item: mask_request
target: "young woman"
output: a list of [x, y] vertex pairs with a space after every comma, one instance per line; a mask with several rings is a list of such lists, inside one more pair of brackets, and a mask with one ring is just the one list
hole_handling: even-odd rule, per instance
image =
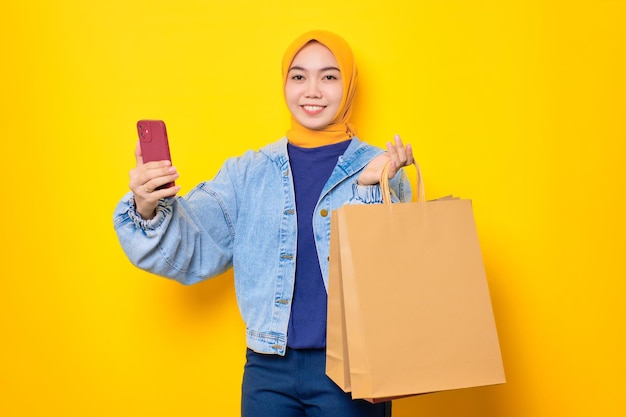
[[282, 65], [285, 97], [293, 121], [285, 137], [260, 149], [226, 161], [214, 179], [200, 184], [183, 197], [174, 198], [180, 188], [156, 189], [178, 178], [178, 173], [169, 161], [143, 163], [138, 145], [135, 152], [137, 163], [130, 176], [130, 192], [119, 202], [113, 219], [120, 242], [130, 260], [140, 268], [188, 284], [199, 282], [234, 267], [238, 304], [247, 329], [247, 360], [242, 387], [242, 415], [246, 417], [281, 416], [390, 416], [390, 403], [374, 405], [362, 400], [353, 400], [325, 375], [326, 320], [330, 223], [330, 212], [344, 204], [370, 204], [382, 202], [378, 183], [383, 166], [390, 160], [390, 185], [397, 201], [410, 201], [411, 191], [406, 177], [400, 168], [413, 163], [412, 149], [396, 136], [394, 143], [387, 143], [387, 152], [360, 141], [350, 120], [353, 99], [357, 82], [357, 71], [350, 48], [342, 38], [327, 31], [311, 31], [297, 38], [285, 52]]

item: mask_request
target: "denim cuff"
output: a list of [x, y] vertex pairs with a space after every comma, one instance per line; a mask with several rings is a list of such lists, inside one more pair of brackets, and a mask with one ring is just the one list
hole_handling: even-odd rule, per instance
[[359, 185], [357, 181], [352, 184], [353, 196], [352, 203], [361, 204], [379, 204], [383, 202], [381, 190], [379, 184], [371, 185]]
[[131, 194], [129, 201], [129, 207], [128, 214], [130, 218], [136, 226], [138, 228], [144, 230], [155, 230], [165, 221], [166, 217], [172, 213], [172, 205], [174, 198], [170, 197], [159, 200], [156, 209], [156, 215], [151, 219], [145, 219], [138, 213], [133, 195]]

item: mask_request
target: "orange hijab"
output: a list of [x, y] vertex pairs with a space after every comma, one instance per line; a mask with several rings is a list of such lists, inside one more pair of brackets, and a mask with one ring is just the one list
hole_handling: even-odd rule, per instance
[[323, 129], [317, 130], [312, 130], [302, 126], [292, 115], [291, 120], [291, 128], [286, 134], [289, 142], [297, 146], [310, 148], [328, 145], [341, 142], [352, 138], [356, 134], [354, 126], [349, 122], [351, 114], [352, 101], [356, 90], [357, 80], [357, 70], [351, 48], [344, 39], [331, 32], [319, 30], [315, 30], [306, 33], [297, 38], [287, 49], [283, 57], [282, 66], [283, 88], [286, 82], [289, 69], [293, 60], [299, 51], [311, 41], [316, 41], [328, 48], [337, 60], [342, 77], [343, 89], [342, 99], [339, 110], [332, 120], [330, 125]]

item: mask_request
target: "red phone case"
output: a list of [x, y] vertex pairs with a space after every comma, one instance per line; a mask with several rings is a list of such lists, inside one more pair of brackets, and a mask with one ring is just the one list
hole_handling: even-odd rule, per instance
[[[171, 160], [167, 133], [165, 123], [161, 120], [139, 120], [137, 123], [137, 128], [142, 155], [143, 162], [166, 160]], [[174, 186], [174, 181], [157, 188], [159, 189]]]

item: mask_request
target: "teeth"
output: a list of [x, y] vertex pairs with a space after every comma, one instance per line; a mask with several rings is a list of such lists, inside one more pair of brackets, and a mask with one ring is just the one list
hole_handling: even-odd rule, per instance
[[322, 110], [324, 107], [322, 106], [306, 105], [304, 106], [303, 106], [305, 110], [313, 112]]

